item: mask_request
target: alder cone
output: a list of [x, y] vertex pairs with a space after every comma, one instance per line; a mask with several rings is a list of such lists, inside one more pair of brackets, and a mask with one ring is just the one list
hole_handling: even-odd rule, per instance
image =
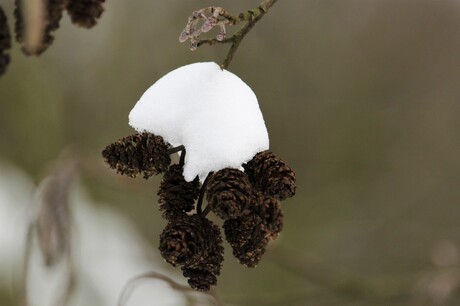
[[248, 267], [254, 267], [258, 264], [266, 250], [266, 247], [269, 241], [276, 238], [282, 229], [283, 225], [283, 213], [278, 199], [266, 196], [263, 192], [259, 192], [253, 195], [253, 196], [250, 204], [241, 216], [235, 219], [226, 220], [223, 225], [226, 239], [232, 247], [234, 256], [238, 259], [240, 263]]
[[266, 195], [274, 197], [280, 200], [284, 200], [295, 195], [296, 187], [296, 178], [294, 172], [285, 161], [275, 156], [275, 154], [269, 151], [263, 151], [256, 154], [252, 160], [245, 164], [243, 166], [251, 181], [257, 189], [263, 191]]
[[183, 276], [187, 278], [188, 278], [188, 282], [191, 288], [192, 288], [199, 291], [209, 291], [211, 285], [216, 285], [217, 283], [217, 277], [212, 273], [205, 270], [185, 268], [182, 269], [183, 273]]
[[165, 219], [172, 220], [193, 210], [195, 201], [198, 197], [200, 192], [200, 184], [198, 178], [191, 182], [186, 182], [183, 176], [183, 166], [175, 164], [177, 165], [171, 165], [165, 173], [159, 188], [158, 192], [160, 208]]
[[144, 132], [145, 133], [132, 135], [123, 138], [114, 143], [107, 146], [102, 152], [103, 157], [108, 165], [118, 173], [132, 177], [142, 174], [145, 179], [157, 174], [165, 172], [169, 167], [171, 160], [168, 150], [169, 146], [166, 144], [161, 136], [156, 136], [150, 133]]
[[170, 221], [163, 232], [160, 237], [160, 251], [164, 259], [172, 265], [181, 267], [185, 277], [189, 278], [188, 282], [193, 289], [204, 291], [209, 290], [210, 286], [217, 284], [217, 277], [220, 273], [221, 266], [223, 259], [223, 254], [222, 239], [219, 228], [206, 218], [198, 215], [184, 215]]
[[250, 199], [253, 188], [246, 174], [238, 169], [226, 168], [212, 174], [207, 184], [207, 200], [212, 209], [215, 214], [224, 220], [235, 218], [242, 214], [243, 211], [246, 207]]
[[11, 36], [9, 27], [7, 22], [7, 18], [4, 12], [2, 7], [0, 7], [0, 76], [5, 73], [7, 67], [10, 61], [10, 58], [8, 54], [4, 54], [5, 51], [11, 48]]
[[254, 214], [249, 214], [235, 219], [232, 219], [225, 221], [223, 226], [226, 239], [233, 249], [233, 254], [238, 260], [242, 264], [248, 267], [256, 267], [266, 250], [268, 240], [265, 236], [265, 232], [262, 223], [262, 219], [258, 216]]
[[69, 15], [71, 19], [72, 23], [85, 28], [90, 28], [96, 25], [98, 20], [101, 16], [104, 11], [103, 2], [104, 4], [105, 0], [69, 0], [66, 8]]

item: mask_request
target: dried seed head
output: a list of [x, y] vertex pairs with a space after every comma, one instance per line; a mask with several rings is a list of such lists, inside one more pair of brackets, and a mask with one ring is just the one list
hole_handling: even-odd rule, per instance
[[51, 34], [54, 31], [59, 28], [59, 24], [66, 1], [64, 0], [51, 0], [45, 1], [43, 9], [44, 19], [30, 20], [37, 23], [30, 23], [26, 30], [25, 24], [29, 24], [24, 21], [24, 8], [22, 0], [15, 0], [15, 9], [14, 13], [15, 17], [15, 26], [16, 40], [21, 43], [24, 43], [22, 50], [25, 55], [39, 55], [45, 51], [53, 42], [54, 38]]
[[4, 50], [5, 51], [11, 48], [11, 37], [6, 15], [5, 15], [2, 7], [0, 7], [0, 76], [5, 73], [7, 65], [9, 64], [10, 60], [10, 58], [8, 54], [4, 54]]
[[253, 201], [257, 201], [257, 204], [253, 205], [255, 213], [262, 219], [263, 229], [266, 237], [270, 239], [275, 239], [281, 231], [283, 227], [283, 218], [284, 216], [279, 200], [272, 197], [267, 196], [261, 192], [253, 197]]
[[248, 267], [255, 267], [261, 259], [266, 249], [268, 242], [272, 239], [276, 238], [283, 226], [283, 215], [279, 201], [273, 198], [265, 196], [261, 191], [252, 196], [251, 202], [247, 207], [242, 215], [235, 219], [231, 219], [224, 222], [224, 226], [225, 236], [227, 240], [232, 247], [234, 256], [244, 265]]
[[275, 197], [280, 200], [284, 200], [289, 197], [291, 197], [295, 194], [296, 186], [296, 180], [294, 171], [289, 167], [285, 161], [276, 157], [272, 152], [266, 151], [262, 151], [254, 156], [252, 160], [243, 165], [244, 169], [251, 181], [257, 189], [263, 191], [266, 195]]
[[85, 28], [90, 28], [97, 24], [97, 21], [101, 16], [104, 11], [103, 2], [104, 4], [105, 0], [67, 0], [69, 1], [66, 8], [69, 15], [71, 19], [72, 23]]
[[168, 223], [160, 238], [160, 251], [165, 260], [174, 266], [181, 266], [185, 276], [189, 278], [189, 283], [194, 289], [208, 291], [210, 286], [215, 284], [217, 280], [216, 278], [220, 273], [221, 264], [223, 260], [223, 253], [222, 240], [219, 228], [206, 218], [198, 215], [183, 215]]
[[37, 218], [34, 223], [37, 235], [38, 243], [46, 266], [53, 266], [62, 259], [64, 255], [70, 251], [71, 235], [71, 225], [72, 221], [71, 212], [68, 201], [71, 184], [75, 175], [76, 168], [76, 161], [70, 160], [55, 170], [55, 172], [47, 178], [42, 181], [37, 191], [36, 200], [39, 207]]
[[164, 259], [173, 266], [188, 266], [205, 256], [207, 249], [206, 237], [203, 236], [203, 231], [201, 223], [196, 216], [183, 216], [168, 223], [160, 237], [160, 251]]
[[215, 214], [224, 220], [233, 219], [241, 215], [243, 211], [246, 207], [250, 200], [252, 191], [252, 187], [246, 174], [238, 169], [226, 168], [213, 174], [210, 178], [207, 184], [207, 200], [212, 209]]
[[265, 232], [263, 226], [262, 219], [258, 216], [254, 214], [249, 214], [235, 219], [226, 220], [223, 225], [226, 239], [232, 247], [233, 251], [233, 255], [237, 258], [240, 263], [248, 267], [255, 267], [261, 259], [266, 249], [266, 245], [268, 244], [268, 240], [265, 236]]
[[188, 278], [188, 282], [190, 286], [191, 287], [196, 290], [201, 291], [209, 291], [211, 285], [216, 285], [217, 281], [217, 279], [215, 275], [207, 271], [198, 269], [193, 269], [186, 268], [182, 269], [184, 277]]
[[145, 133], [132, 135], [123, 138], [105, 148], [102, 152], [103, 157], [112, 169], [116, 169], [117, 173], [134, 177], [142, 173], [143, 177], [146, 179], [153, 175], [165, 172], [168, 168], [171, 162], [170, 156], [168, 152], [168, 146], [161, 136], [156, 136], [150, 133]]
[[179, 165], [171, 165], [164, 175], [163, 179], [160, 185], [158, 192], [160, 208], [163, 214], [163, 217], [168, 220], [172, 220], [193, 210], [194, 206], [194, 202], [198, 197], [200, 190], [200, 184], [198, 178], [191, 182], [186, 182], [183, 176], [183, 166]]

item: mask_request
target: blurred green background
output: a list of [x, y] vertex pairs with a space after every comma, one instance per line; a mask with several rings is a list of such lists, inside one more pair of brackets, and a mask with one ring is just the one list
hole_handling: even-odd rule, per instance
[[[226, 257], [216, 291], [227, 305], [460, 305], [460, 0], [322, 0], [294, 1], [280, 0], [243, 41], [229, 69], [243, 79], [256, 92], [269, 132], [272, 150], [294, 167], [298, 180], [297, 196], [282, 203], [285, 210], [285, 227], [280, 237], [272, 244], [259, 266], [250, 270], [238, 264], [226, 244]], [[118, 176], [103, 164], [100, 152], [106, 145], [134, 132], [128, 125], [128, 113], [145, 90], [162, 75], [182, 65], [200, 61], [222, 61], [229, 46], [204, 46], [193, 52], [177, 40], [191, 11], [210, 5], [222, 6], [234, 14], [256, 6], [260, 1], [187, 1], [107, 0], [105, 12], [96, 28], [85, 30], [71, 25], [68, 16], [63, 17], [52, 46], [39, 58], [26, 58], [15, 43], [8, 72], [0, 80], [0, 160], [17, 165], [39, 183], [45, 171], [64, 149], [73, 147], [84, 161], [79, 177], [94, 199], [105, 202], [135, 223], [139, 232], [156, 248], [159, 236], [165, 224], [157, 210], [156, 192], [161, 178], [146, 180]], [[13, 1], [1, 1], [13, 29]], [[16, 305], [17, 299], [3, 293], [4, 305]], [[164, 268], [176, 274], [181, 273], [164, 263]]]

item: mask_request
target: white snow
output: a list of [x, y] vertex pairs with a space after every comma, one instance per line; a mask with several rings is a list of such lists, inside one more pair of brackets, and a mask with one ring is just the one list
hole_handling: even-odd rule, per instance
[[173, 146], [184, 145], [186, 149], [184, 176], [187, 181], [193, 180], [198, 175], [202, 181], [210, 171], [217, 171], [226, 167], [240, 168], [243, 163], [249, 161], [256, 153], [268, 149], [269, 145], [268, 133], [254, 92], [237, 76], [226, 70], [222, 70], [216, 63], [206, 62], [187, 65], [172, 71], [161, 78], [145, 92], [129, 114], [129, 124], [135, 129], [140, 132], [146, 131], [161, 136]]

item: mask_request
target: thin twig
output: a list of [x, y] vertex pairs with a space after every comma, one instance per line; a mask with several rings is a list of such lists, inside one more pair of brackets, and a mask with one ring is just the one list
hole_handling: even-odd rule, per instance
[[[164, 282], [168, 284], [172, 289], [184, 294], [191, 293], [196, 293], [198, 292], [188, 286], [182, 285], [165, 275], [155, 271], [151, 271], [140, 275], [135, 277], [128, 281], [121, 293], [118, 302], [118, 306], [123, 306], [127, 305], [127, 303], [135, 288], [137, 283], [140, 281], [150, 279], [156, 279]], [[207, 295], [211, 297], [215, 300], [217, 306], [222, 304], [213, 291], [209, 293], [201, 293]]]
[[172, 154], [185, 150], [185, 147], [182, 145], [168, 149], [168, 154]]
[[[227, 25], [235, 25], [245, 21], [246, 23], [241, 29], [229, 37], [223, 38], [222, 36], [211, 39], [204, 39], [197, 41], [195, 46], [191, 49], [193, 50], [202, 45], [205, 44], [211, 45], [231, 43], [231, 46], [221, 66], [222, 70], [228, 68], [241, 42], [258, 21], [259, 22], [262, 18], [277, 1], [278, 0], [263, 0], [257, 8], [252, 9], [240, 14], [236, 17], [233, 16], [224, 11], [220, 15], [228, 20]], [[180, 41], [186, 41], [183, 37]], [[201, 31], [197, 34], [201, 33]]]
[[197, 204], [197, 208], [196, 210], [197, 214], [201, 215], [203, 214], [202, 209], [202, 204], [206, 190], [207, 184], [210, 177], [212, 176], [213, 172], [210, 172], [207, 176], [200, 190], [200, 193], [199, 198]]
[[206, 217], [209, 212], [210, 212], [212, 208], [211, 205], [208, 204], [204, 210], [203, 209], [202, 216], [205, 217]]
[[241, 42], [254, 26], [268, 11], [275, 3], [278, 0], [264, 0], [259, 6], [257, 10], [250, 10], [245, 14], [249, 14], [251, 20], [239, 31], [233, 35], [233, 41], [230, 49], [227, 54], [226, 58], [221, 66], [222, 69], [226, 69], [229, 65], [233, 58]]
[[179, 163], [180, 166], [184, 166], [185, 163], [186, 149], [184, 148], [181, 153]]

